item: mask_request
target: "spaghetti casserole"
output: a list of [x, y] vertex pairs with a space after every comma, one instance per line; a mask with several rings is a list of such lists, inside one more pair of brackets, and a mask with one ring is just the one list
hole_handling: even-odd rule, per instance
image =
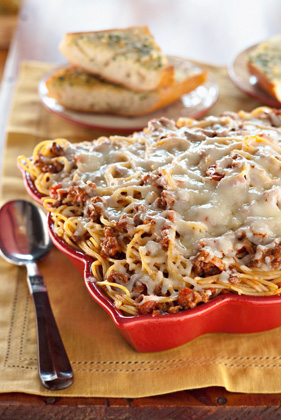
[[30, 175], [46, 209], [51, 212], [54, 223], [54, 232], [72, 247], [93, 257], [92, 270], [94, 282], [112, 299], [116, 307], [127, 315], [172, 313], [195, 307], [222, 293], [235, 293], [254, 296], [280, 295], [281, 272], [281, 112], [263, 107], [248, 113], [241, 111], [237, 113], [227, 112], [219, 117], [208, 117], [201, 121], [181, 119], [176, 122], [164, 118], [150, 121], [147, 128], [128, 137], [117, 136], [103, 137], [93, 141], [74, 144], [64, 139], [42, 142], [35, 148], [32, 158], [19, 157], [19, 163]]

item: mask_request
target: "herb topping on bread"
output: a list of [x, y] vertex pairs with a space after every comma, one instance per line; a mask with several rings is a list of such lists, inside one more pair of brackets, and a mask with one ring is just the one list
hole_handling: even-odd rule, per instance
[[86, 71], [99, 76], [107, 80], [133, 90], [140, 91], [154, 90], [160, 87], [172, 84], [174, 75], [173, 68], [169, 64], [167, 59], [156, 42], [149, 30], [146, 26], [138, 26], [123, 29], [119, 29], [80, 33], [69, 33], [65, 35], [60, 45], [61, 52], [65, 55], [72, 64], [78, 66]]

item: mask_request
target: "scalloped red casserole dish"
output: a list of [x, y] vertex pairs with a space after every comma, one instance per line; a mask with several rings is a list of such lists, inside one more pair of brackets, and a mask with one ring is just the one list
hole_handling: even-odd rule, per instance
[[[110, 300], [95, 284], [92, 280], [91, 268], [92, 258], [70, 247], [53, 232], [51, 215], [49, 213], [48, 222], [50, 235], [54, 245], [68, 257], [84, 277], [86, 287], [93, 298], [110, 316], [123, 337], [132, 347], [141, 352], [153, 352], [167, 350], [184, 344], [201, 335], [209, 333], [254, 333], [276, 328], [281, 326], [281, 296], [252, 297], [233, 294], [226, 294], [220, 295], [208, 302], [194, 308], [173, 314], [128, 316], [123, 315], [113, 304]], [[40, 194], [36, 190], [29, 175], [21, 168], [26, 189], [32, 199], [41, 204]]]

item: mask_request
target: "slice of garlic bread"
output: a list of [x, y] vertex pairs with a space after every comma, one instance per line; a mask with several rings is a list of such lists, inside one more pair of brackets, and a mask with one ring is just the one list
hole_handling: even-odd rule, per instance
[[259, 44], [251, 51], [248, 57], [248, 68], [251, 74], [256, 75], [259, 85], [272, 96], [281, 102], [281, 33], [271, 38], [266, 41]]
[[169, 65], [168, 61], [153, 37], [149, 30], [146, 26], [139, 26], [123, 29], [118, 29], [92, 32], [78, 33], [67, 33], [60, 44], [60, 51], [67, 57], [71, 64], [78, 66], [86, 71], [112, 82], [136, 91], [143, 91], [154, 90], [160, 87], [172, 84], [174, 75], [173, 67]]
[[189, 92], [194, 89], [205, 81], [207, 76], [206, 72], [200, 72], [186, 75], [183, 71], [176, 71], [176, 76], [175, 81], [172, 85], [152, 91], [142, 92], [133, 91], [112, 83], [107, 82], [74, 66], [71, 66], [54, 73], [46, 82], [49, 95], [66, 108], [72, 109], [77, 111], [108, 114], [112, 114], [126, 116], [139, 116], [147, 114], [166, 106], [180, 99], [182, 95]]

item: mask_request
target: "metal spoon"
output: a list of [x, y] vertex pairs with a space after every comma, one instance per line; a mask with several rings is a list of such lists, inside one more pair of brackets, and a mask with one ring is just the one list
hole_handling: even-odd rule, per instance
[[30, 202], [22, 200], [13, 200], [5, 204], [0, 210], [0, 251], [4, 259], [11, 263], [18, 265], [25, 265], [27, 269], [27, 279], [30, 292], [32, 295], [36, 314], [38, 349], [38, 361], [40, 378], [44, 387], [51, 390], [57, 390], [69, 387], [73, 382], [73, 372], [57, 327], [52, 311], [43, 277], [40, 273], [36, 263], [38, 261], [48, 254], [51, 248], [51, 242], [47, 231], [46, 218], [42, 210], [38, 208]]

